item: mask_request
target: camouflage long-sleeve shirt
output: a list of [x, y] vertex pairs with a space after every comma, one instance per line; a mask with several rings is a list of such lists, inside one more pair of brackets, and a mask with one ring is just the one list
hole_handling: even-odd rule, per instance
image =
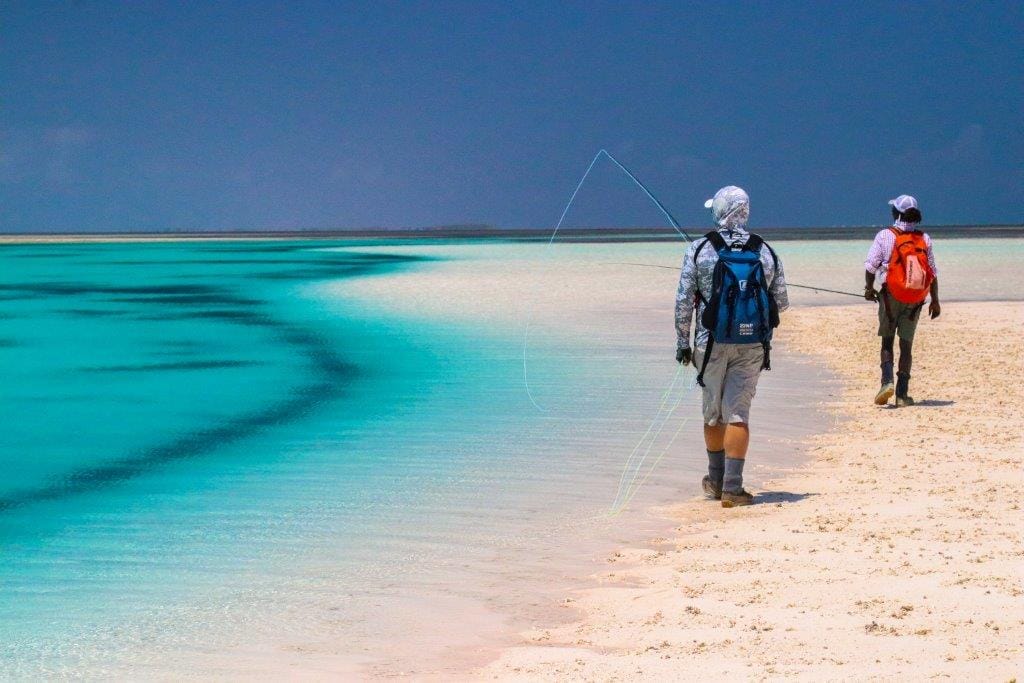
[[[696, 299], [697, 288], [706, 297], [710, 297], [713, 281], [713, 273], [718, 257], [712, 245], [703, 246], [708, 240], [702, 236], [691, 243], [683, 259], [675, 306], [675, 322], [678, 348], [690, 347], [689, 339], [690, 331], [696, 308], [696, 347], [702, 349], [706, 347], [709, 332], [700, 323], [703, 307]], [[761, 250], [760, 256], [769, 290], [781, 312], [789, 308], [789, 303], [782, 261], [778, 259], [778, 268], [769, 248], [766, 244]], [[743, 227], [719, 228], [719, 232], [729, 245], [744, 244], [750, 235]], [[699, 248], [699, 254], [695, 260]]]

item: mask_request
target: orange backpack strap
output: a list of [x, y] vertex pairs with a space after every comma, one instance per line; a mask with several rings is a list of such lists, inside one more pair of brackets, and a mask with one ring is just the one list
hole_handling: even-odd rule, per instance
[[[898, 301], [905, 303], [915, 304], [923, 302], [934, 276], [927, 261], [927, 244], [922, 231], [900, 231], [892, 227], [895, 238], [886, 280], [886, 287], [889, 293]], [[904, 285], [908, 266], [908, 261], [911, 257], [917, 265], [925, 270], [926, 284], [924, 289], [920, 290], [916, 288], [908, 290]]]
[[[915, 252], [923, 254], [927, 253], [927, 246], [922, 231], [900, 231], [891, 226], [890, 230], [894, 233], [894, 242], [893, 251], [890, 258], [890, 264], [898, 263], [905, 260], [905, 253]], [[910, 244], [910, 249], [905, 248]]]

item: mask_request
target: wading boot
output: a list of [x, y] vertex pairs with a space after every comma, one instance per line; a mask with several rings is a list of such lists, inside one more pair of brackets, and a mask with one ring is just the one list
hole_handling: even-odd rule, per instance
[[732, 492], [723, 491], [721, 495], [721, 504], [723, 508], [730, 508], [751, 505], [754, 503], [754, 496], [742, 488], [738, 491]]
[[711, 480], [710, 475], [704, 475], [702, 482], [702, 487], [705, 494], [709, 497], [716, 500], [722, 500], [722, 491], [721, 484], [717, 484]]
[[899, 372], [895, 390], [897, 407], [904, 407], [914, 405], [914, 399], [908, 395], [910, 375]]

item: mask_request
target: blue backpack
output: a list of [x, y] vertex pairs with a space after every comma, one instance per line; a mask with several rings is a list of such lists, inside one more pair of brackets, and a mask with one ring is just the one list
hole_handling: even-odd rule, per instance
[[[696, 382], [704, 387], [703, 377], [715, 343], [741, 344], [760, 343], [765, 351], [761, 370], [770, 370], [770, 355], [772, 331], [780, 323], [777, 306], [769, 290], [760, 256], [764, 241], [759, 235], [751, 234], [745, 244], [731, 247], [717, 231], [707, 233], [705, 243], [698, 248], [694, 259], [709, 242], [716, 250], [718, 258], [713, 275], [713, 289], [708, 299], [697, 289], [696, 297], [704, 306], [700, 322], [709, 332], [709, 339]], [[769, 246], [771, 253], [778, 269], [777, 258]]]

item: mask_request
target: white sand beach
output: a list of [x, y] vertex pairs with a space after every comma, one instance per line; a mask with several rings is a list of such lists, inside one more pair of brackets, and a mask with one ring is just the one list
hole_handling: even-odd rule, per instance
[[[1024, 125], [1024, 2], [364, 2], [9, 2], [0, 4], [0, 624], [0, 682], [63, 679], [150, 681], [549, 681], [946, 680], [1024, 683]], [[875, 405], [891, 380], [888, 322], [910, 336], [903, 309], [884, 318], [885, 388], [873, 283], [902, 301], [926, 291], [939, 320], [920, 318], [908, 401], [906, 353], [896, 406]]]
[[661, 511], [676, 522], [676, 537], [650, 540], [607, 556], [607, 568], [564, 597], [576, 621], [551, 627], [539, 625], [472, 678], [507, 680], [699, 680], [726, 675], [744, 679], [894, 679], [1012, 680], [1024, 671], [1024, 520], [1019, 499], [1024, 488], [1024, 440], [1018, 421], [1024, 408], [1024, 355], [1019, 337], [1024, 321], [1023, 303], [947, 303], [942, 318], [921, 324], [916, 341], [913, 393], [920, 404], [899, 410], [872, 406], [877, 360], [873, 306], [841, 306], [797, 309], [786, 315], [779, 342], [815, 356], [839, 373], [845, 389], [829, 407], [840, 418], [837, 428], [812, 438], [813, 461], [765, 484], [760, 505], [731, 511], [682, 491], [680, 504]]
[[[641, 477], [642, 491], [617, 515], [610, 515], [631, 447], [643, 432], [675, 370], [672, 307], [681, 243], [584, 244], [424, 243], [357, 248], [439, 258], [383, 275], [302, 283], [289, 294], [318, 302], [317, 315], [330, 316], [332, 302], [398, 312], [404, 328], [432, 325], [481, 344], [485, 362], [473, 367], [474, 380], [489, 376], [502, 401], [488, 408], [514, 430], [475, 433], [461, 455], [500, 456], [514, 468], [498, 479], [468, 456], [467, 467], [432, 490], [420, 485], [423, 505], [381, 535], [403, 560], [382, 568], [383, 583], [353, 581], [336, 567], [349, 557], [328, 556], [283, 591], [246, 595], [272, 628], [230, 630], [229, 638], [181, 651], [136, 648], [133, 673], [155, 678], [179, 678], [183, 668], [194, 678], [488, 680], [684, 680], [726, 675], [742, 678], [1010, 678], [1019, 674], [1024, 636], [1024, 528], [1017, 499], [1022, 489], [1021, 390], [1023, 302], [957, 302], [958, 298], [990, 299], [1000, 283], [1015, 281], [1022, 240], [943, 242], [945, 310], [940, 320], [921, 322], [912, 391], [921, 404], [909, 410], [872, 407], [878, 372], [874, 306], [847, 296], [792, 289], [793, 309], [783, 317], [773, 371], [763, 376], [753, 414], [754, 443], [745, 474], [761, 505], [728, 511], [698, 496], [703, 461], [696, 391], [684, 392], [669, 419], [679, 438], [663, 436]], [[790, 281], [856, 291], [858, 243], [801, 242], [781, 245]], [[537, 414], [526, 403], [520, 354], [525, 322], [529, 321], [530, 377], [541, 401], [560, 399], [570, 409]], [[452, 401], [448, 415], [478, 409], [447, 377], [430, 401]], [[573, 368], [572, 380], [559, 387], [559, 372], [542, 373], [558, 364]], [[438, 359], [446, 360], [461, 347], [437, 345]], [[452, 457], [432, 444], [423, 457]], [[838, 277], [827, 264], [854, 264]], [[179, 621], [203, 625], [199, 611]]]
[[[793, 309], [785, 315], [776, 346], [800, 362], [824, 365], [842, 380], [838, 393], [814, 398], [833, 424], [801, 443], [757, 441], [771, 427], [793, 436], [800, 425], [777, 425], [755, 404], [754, 445], [747, 470], [758, 472], [759, 456], [785, 463], [787, 447], [812, 453], [809, 464], [780, 471], [760, 487], [762, 505], [729, 511], [699, 497], [698, 481], [678, 492], [680, 504], [647, 512], [668, 518], [676, 534], [643, 539], [602, 559], [606, 568], [567, 592], [558, 607], [563, 618], [528, 629], [490, 665], [464, 674], [469, 679], [556, 680], [680, 680], [727, 674], [748, 678], [882, 678], [894, 676], [1007, 679], [1020, 674], [1024, 647], [1024, 523], [1017, 500], [1024, 489], [1024, 442], [1017, 424], [1024, 400], [1017, 378], [1024, 370], [1019, 334], [1024, 318], [1024, 303], [946, 303], [941, 319], [923, 321], [918, 332], [913, 391], [921, 405], [900, 411], [872, 406], [878, 366], [875, 307], [851, 298], [792, 289]], [[357, 282], [355, 295], [388, 298], [398, 309], [427, 313], [440, 301], [449, 310], [454, 299], [470, 324], [503, 325], [512, 314], [533, 320], [540, 333], [574, 335], [586, 344], [587, 334], [617, 335], [630, 354], [662, 354], [672, 346], [671, 299], [676, 271], [625, 266], [621, 261], [665, 263], [678, 258], [678, 245], [560, 246], [558, 259], [505, 259], [500, 266], [474, 259], [446, 264], [442, 270]], [[1007, 240], [1003, 260], [991, 261], [984, 278], [973, 277], [975, 243], [947, 242], [943, 282], [948, 298], [985, 298], [988, 279], [1011, 277], [1019, 240]], [[840, 283], [815, 260], [789, 258], [790, 281], [857, 289], [855, 283]], [[762, 404], [792, 392], [802, 369], [780, 363], [764, 381]], [[831, 260], [855, 258], [863, 245], [830, 242], [812, 249], [829, 251]], [[990, 344], [972, 344], [981, 325]], [[679, 450], [702, 452], [697, 443], [678, 445]]]

